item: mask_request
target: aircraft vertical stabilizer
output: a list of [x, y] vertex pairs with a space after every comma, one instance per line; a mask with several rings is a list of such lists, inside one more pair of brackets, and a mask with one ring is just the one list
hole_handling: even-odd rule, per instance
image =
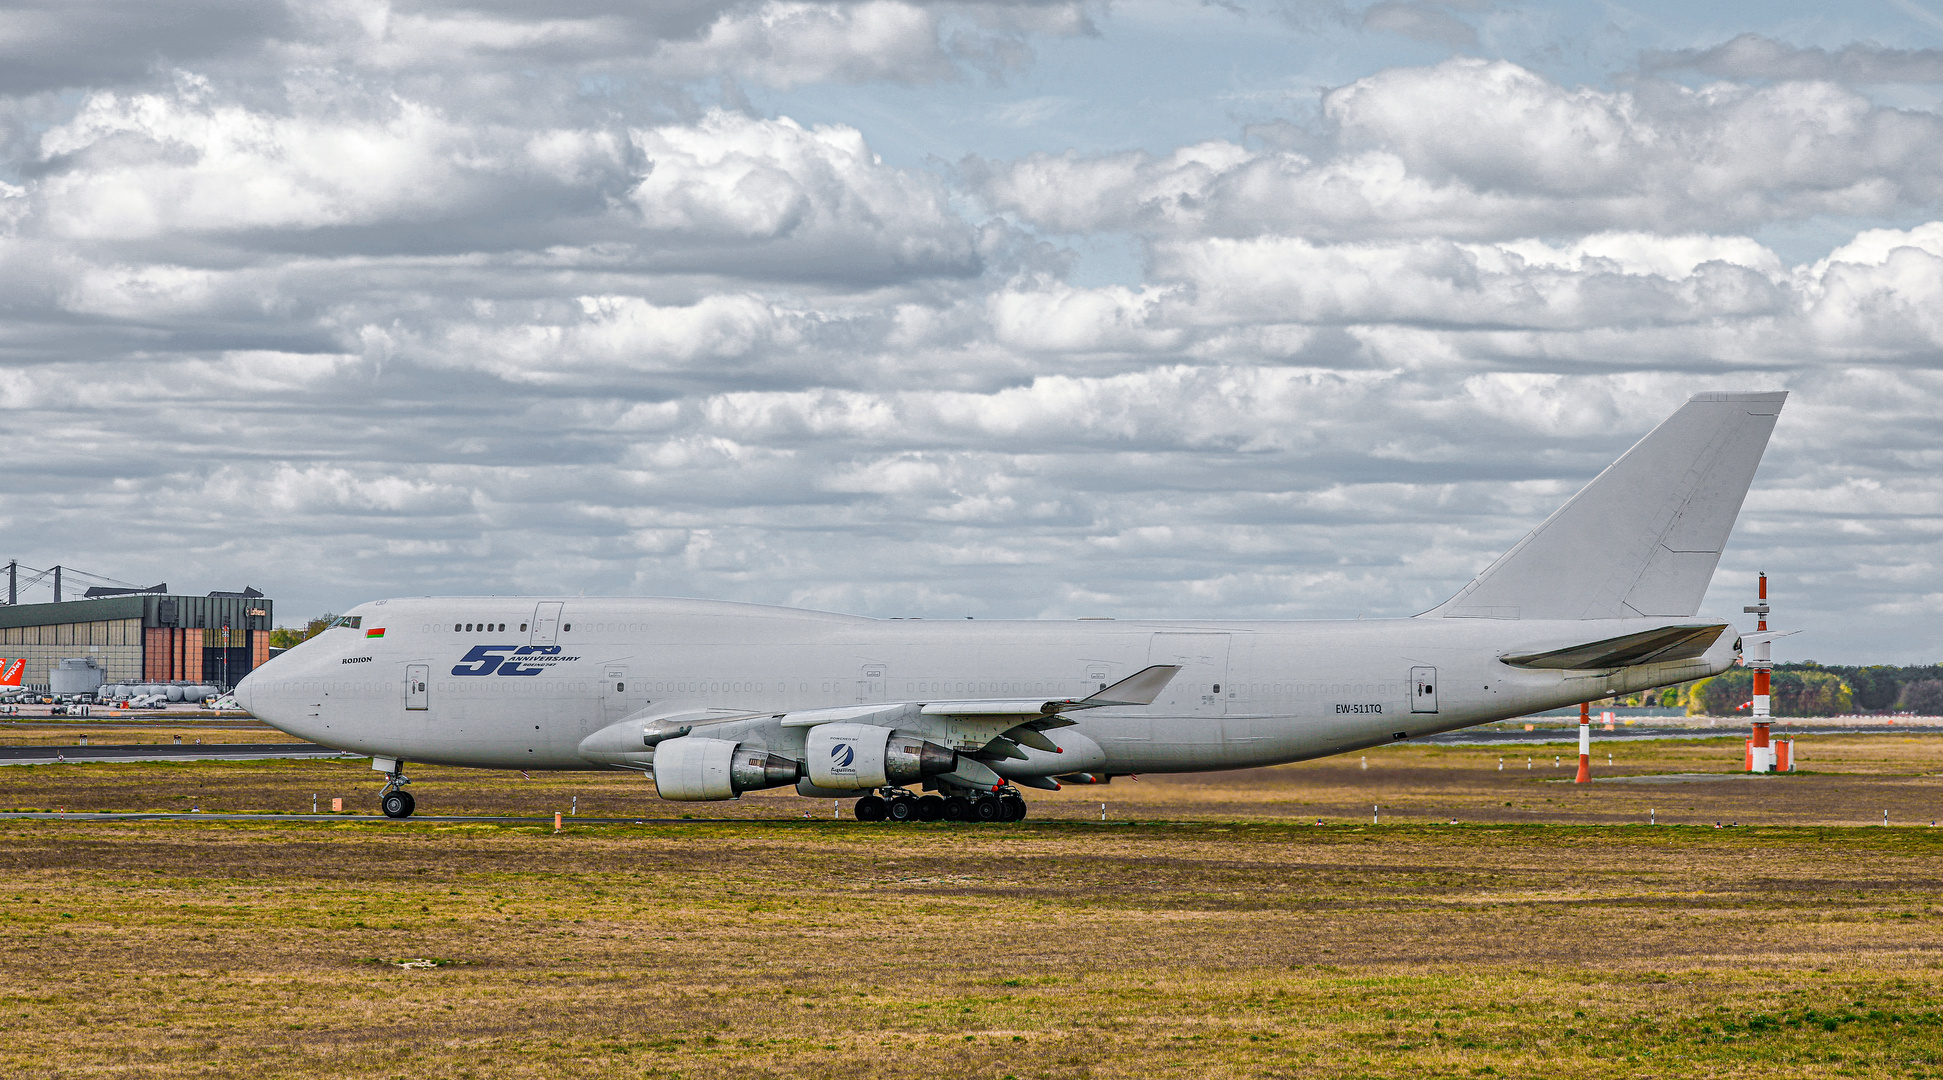
[[1692, 616], [1699, 607], [1785, 400], [1787, 392], [1698, 393], [1451, 599], [1423, 616], [1511, 619], [1588, 619]]

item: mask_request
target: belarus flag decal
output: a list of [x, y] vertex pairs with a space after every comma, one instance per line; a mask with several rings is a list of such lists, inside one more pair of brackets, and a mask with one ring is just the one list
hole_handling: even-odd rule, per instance
[[385, 633], [385, 629], [381, 627], [366, 630], [366, 638], [382, 638]]

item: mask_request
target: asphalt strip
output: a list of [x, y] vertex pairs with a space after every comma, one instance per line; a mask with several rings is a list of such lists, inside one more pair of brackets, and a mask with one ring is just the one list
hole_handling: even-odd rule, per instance
[[[552, 825], [551, 817], [466, 816], [416, 815], [401, 820], [379, 815], [170, 812], [42, 812], [0, 812], [0, 819], [87, 822], [149, 821], [267, 822], [378, 824], [451, 823]], [[697, 824], [772, 821], [778, 819], [621, 818], [565, 816], [562, 824]]]
[[212, 743], [179, 745], [162, 744], [64, 745], [0, 746], [0, 765], [24, 765], [91, 762], [233, 761], [295, 759], [352, 759], [369, 757], [336, 750], [310, 743]]

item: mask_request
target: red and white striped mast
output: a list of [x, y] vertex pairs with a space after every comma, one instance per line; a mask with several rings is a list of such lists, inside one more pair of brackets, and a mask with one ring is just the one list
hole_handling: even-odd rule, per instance
[[1753, 727], [1747, 770], [1755, 772], [1770, 772], [1775, 764], [1770, 738], [1771, 639], [1768, 634], [1767, 616], [1769, 612], [1766, 575], [1763, 571], [1759, 576], [1759, 596], [1757, 605], [1745, 607], [1744, 613], [1757, 613], [1757, 635], [1751, 643], [1749, 664], [1753, 672], [1753, 695], [1752, 699]]
[[1579, 763], [1576, 783], [1585, 783], [1590, 781], [1590, 746], [1589, 703], [1581, 703], [1581, 711], [1579, 731]]

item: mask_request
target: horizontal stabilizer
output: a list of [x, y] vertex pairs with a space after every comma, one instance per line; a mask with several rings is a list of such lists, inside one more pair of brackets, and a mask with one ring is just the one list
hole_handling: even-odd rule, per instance
[[1579, 670], [1633, 666], [1690, 659], [1703, 655], [1729, 627], [1725, 624], [1671, 626], [1538, 653], [1506, 655], [1500, 658], [1503, 663], [1526, 668]]

